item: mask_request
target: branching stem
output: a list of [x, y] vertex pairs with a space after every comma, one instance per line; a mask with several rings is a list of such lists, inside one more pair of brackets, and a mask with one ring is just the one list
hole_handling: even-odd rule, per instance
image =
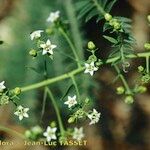
[[66, 32], [65, 32], [63, 28], [59, 27], [59, 29], [60, 33], [61, 33], [68, 43], [74, 55], [76, 60], [77, 60], [77, 64], [79, 68], [81, 67], [80, 60], [76, 51], [76, 49], [73, 44]]
[[60, 112], [55, 99], [54, 98], [54, 97], [51, 91], [47, 86], [46, 88], [47, 92], [51, 100], [53, 105], [56, 112], [57, 117], [58, 121], [61, 134], [63, 136], [65, 131], [64, 128], [61, 117]]
[[9, 133], [13, 135], [16, 135], [22, 139], [25, 139], [25, 136], [22, 134], [18, 132], [13, 129], [11, 129], [7, 127], [0, 125], [0, 131], [3, 131]]

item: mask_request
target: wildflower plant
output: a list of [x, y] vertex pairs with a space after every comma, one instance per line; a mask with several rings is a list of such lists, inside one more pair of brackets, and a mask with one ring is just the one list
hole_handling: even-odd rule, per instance
[[[38, 61], [37, 57], [42, 57], [45, 65], [43, 75], [45, 80], [23, 87], [17, 87], [11, 90], [7, 88], [7, 82], [3, 81], [0, 82], [0, 105], [5, 105], [11, 102], [16, 106], [15, 115], [19, 117], [19, 120], [30, 118], [30, 112], [33, 108], [25, 108], [28, 106], [21, 106], [17, 100], [19, 99], [19, 95], [25, 92], [43, 87], [44, 89], [44, 102], [49, 97], [56, 113], [57, 118], [56, 122], [54, 121], [47, 125], [47, 129], [42, 129], [41, 127], [37, 126], [25, 132], [25, 137], [31, 140], [40, 139], [50, 142], [52, 140], [65, 140], [70, 138], [77, 140], [81, 140], [86, 136], [83, 127], [78, 127], [77, 124], [80, 120], [82, 121], [88, 120], [89, 125], [93, 125], [100, 122], [102, 114], [95, 108], [90, 108], [90, 104], [93, 100], [87, 95], [85, 96], [80, 89], [80, 85], [77, 81], [80, 76], [88, 77], [92, 80], [96, 73], [100, 70], [102, 65], [110, 65], [116, 72], [116, 80], [119, 80], [123, 83], [118, 87], [116, 87], [116, 92], [118, 95], [122, 95], [125, 103], [130, 104], [134, 103], [136, 94], [146, 92], [146, 88], [145, 84], [149, 83], [150, 79], [150, 69], [149, 65], [150, 49], [150, 43], [146, 42], [144, 47], [146, 51], [138, 53], [134, 52], [134, 46], [136, 45], [136, 41], [131, 33], [131, 22], [133, 21], [128, 18], [117, 16], [113, 16], [110, 12], [113, 6], [116, 2], [116, 0], [77, 0], [75, 3], [78, 19], [82, 19], [88, 22], [91, 18], [96, 17], [97, 22], [104, 21], [103, 29], [103, 38], [110, 42], [112, 50], [108, 56], [104, 59], [102, 59], [97, 56], [97, 51], [102, 52], [93, 41], [88, 41], [85, 50], [89, 55], [87, 59], [81, 58], [77, 49], [69, 33], [69, 27], [68, 29], [60, 11], [51, 12], [45, 21], [49, 26], [45, 29], [34, 30], [29, 36], [34, 45], [29, 51], [29, 55], [36, 61]], [[52, 38], [55, 34], [55, 32], [59, 33], [61, 37], [66, 41], [70, 50], [68, 54], [61, 52], [68, 58], [74, 61], [76, 68], [56, 77], [50, 77], [48, 74], [48, 63], [52, 63], [59, 50], [59, 44]], [[136, 69], [140, 75], [140, 81], [131, 88], [125, 77], [131, 64], [130, 65], [131, 60], [140, 58], [145, 59], [145, 66], [140, 66]], [[71, 80], [71, 85], [65, 85], [66, 92], [65, 92], [61, 99], [56, 99], [50, 85], [67, 79]], [[59, 100], [66, 110], [70, 112], [70, 116], [67, 116], [68, 124], [73, 124], [75, 128], [65, 128], [62, 120], [60, 108], [58, 104]], [[150, 18], [148, 15], [148, 25], [150, 22]], [[108, 34], [106, 36], [106, 30]], [[67, 66], [61, 66], [65, 68]]]

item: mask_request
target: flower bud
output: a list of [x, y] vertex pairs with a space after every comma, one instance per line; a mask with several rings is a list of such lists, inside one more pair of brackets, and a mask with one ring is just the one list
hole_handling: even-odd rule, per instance
[[116, 19], [111, 19], [109, 22], [110, 26], [114, 26], [114, 22], [115, 23], [119, 21]]
[[147, 19], [150, 24], [150, 15], [149, 16], [148, 14]]
[[138, 72], [143, 72], [144, 71], [144, 67], [142, 66], [138, 66]]
[[25, 137], [28, 139], [30, 139], [32, 135], [32, 134], [30, 130], [26, 130], [25, 133]]
[[104, 17], [106, 21], [110, 21], [112, 18], [112, 16], [108, 13], [107, 12], [104, 16]]
[[96, 48], [95, 44], [91, 41], [89, 41], [88, 44], [88, 49], [90, 50], [94, 50]]
[[68, 120], [69, 125], [70, 124], [74, 122], [75, 121], [75, 117], [70, 117]]
[[0, 95], [5, 91], [2, 89], [0, 89]]
[[146, 43], [145, 42], [144, 47], [146, 50], [150, 50], [150, 43]]
[[0, 98], [0, 105], [5, 105], [9, 103], [9, 97], [6, 95], [2, 95]]
[[86, 104], [88, 104], [90, 100], [88, 99], [90, 98], [86, 98], [85, 101]]
[[125, 90], [124, 87], [120, 86], [121, 87], [117, 87], [117, 93], [118, 95], [123, 94]]
[[144, 83], [148, 83], [150, 80], [150, 75], [148, 74], [144, 75], [143, 75], [141, 79], [142, 82]]
[[35, 126], [30, 130], [36, 135], [41, 134], [43, 131], [41, 127], [39, 126]]
[[125, 103], [130, 104], [132, 104], [134, 101], [133, 97], [129, 95], [129, 97], [128, 95], [125, 99]]
[[50, 125], [52, 128], [56, 127], [56, 123], [57, 122], [53, 121], [50, 123]]
[[54, 33], [53, 30], [54, 29], [49, 28], [47, 30], [46, 28], [46, 33], [50, 35]]
[[119, 22], [114, 22], [113, 26], [115, 30], [121, 29], [120, 28], [121, 26]]
[[144, 86], [138, 86], [136, 90], [137, 93], [143, 93], [147, 91], [147, 88]]
[[95, 55], [91, 55], [91, 57], [90, 55], [88, 59], [89, 61], [90, 64], [92, 61], [96, 62], [97, 61], [97, 57]]
[[33, 57], [36, 57], [37, 55], [37, 51], [33, 49], [29, 51], [29, 55]]
[[21, 88], [17, 87], [14, 89], [14, 94], [16, 95], [20, 95], [21, 93]]

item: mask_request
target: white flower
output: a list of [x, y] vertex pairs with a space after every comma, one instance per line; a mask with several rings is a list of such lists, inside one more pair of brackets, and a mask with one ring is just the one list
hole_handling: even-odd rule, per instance
[[33, 40], [41, 37], [41, 33], [45, 31], [41, 30], [37, 30], [33, 32], [30, 34], [31, 41], [32, 40]]
[[73, 139], [80, 141], [83, 137], [84, 139], [83, 127], [79, 128], [79, 129], [75, 127], [74, 130], [73, 135]]
[[99, 121], [101, 113], [99, 113], [95, 110], [97, 109], [93, 109], [92, 113], [88, 114], [88, 118], [92, 121], [88, 124], [91, 125], [97, 123]]
[[51, 22], [52, 23], [56, 21], [57, 21], [57, 20], [60, 16], [60, 11], [55, 11], [57, 12], [51, 12], [48, 18], [47, 17], [47, 22]]
[[20, 105], [21, 106], [18, 106], [14, 114], [18, 116], [20, 121], [21, 120], [23, 119], [23, 117], [29, 118], [28, 117], [30, 116], [26, 113], [29, 111], [29, 108], [25, 108]]
[[5, 89], [6, 88], [4, 84], [5, 84], [5, 81], [1, 81], [3, 82], [0, 82], [0, 91]]
[[48, 143], [49, 142], [53, 139], [56, 140], [57, 139], [56, 134], [56, 133], [57, 128], [56, 127], [52, 128], [49, 126], [48, 126], [46, 130], [47, 131], [42, 134], [47, 138]]
[[76, 95], [72, 96], [74, 97], [68, 96], [68, 102], [67, 100], [64, 104], [68, 105], [68, 108], [70, 108], [76, 104], [77, 104], [76, 97]]
[[89, 63], [91, 64], [85, 63], [85, 68], [86, 68], [84, 72], [85, 73], [90, 73], [91, 76], [93, 76], [95, 70], [96, 72], [98, 69], [99, 68], [95, 67], [94, 62]]
[[42, 55], [44, 55], [48, 53], [51, 55], [53, 55], [53, 49], [57, 47], [57, 46], [52, 44], [50, 40], [48, 39], [46, 43], [42, 44], [40, 44], [40, 46], [43, 50]]

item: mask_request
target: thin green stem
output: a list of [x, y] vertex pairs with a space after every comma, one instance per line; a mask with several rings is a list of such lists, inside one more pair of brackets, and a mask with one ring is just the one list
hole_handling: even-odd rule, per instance
[[24, 87], [21, 88], [22, 92], [23, 92], [39, 88], [45, 86], [46, 86], [59, 81], [70, 78], [71, 75], [75, 75], [81, 73], [84, 69], [84, 67], [80, 68], [79, 68], [72, 71], [68, 73], [66, 73], [62, 75], [52, 78], [42, 81], [38, 83], [37, 83]]
[[65, 131], [64, 128], [61, 117], [59, 109], [53, 95], [51, 91], [47, 86], [46, 88], [47, 92], [51, 100], [53, 105], [56, 112], [57, 117], [58, 121], [61, 134], [63, 136]]
[[41, 116], [41, 120], [42, 122], [43, 114], [44, 116], [46, 102], [47, 96], [47, 90], [45, 86], [44, 91], [43, 101], [42, 108]]
[[23, 139], [25, 139], [25, 136], [22, 134], [14, 130], [1, 125], [0, 126], [0, 131], [3, 131], [9, 133], [13, 135], [17, 135], [19, 137]]
[[[21, 88], [22, 92], [24, 92], [35, 89], [43, 87], [54, 83], [62, 80], [70, 78], [71, 75], [76, 75], [82, 72], [84, 72], [82, 71], [86, 68], [82, 67], [77, 69], [76, 69], [72, 71], [61, 75], [56, 77], [52, 78], [42, 81], [41, 82], [26, 86]], [[136, 58], [144, 58], [149, 56], [150, 58], [150, 52], [144, 52], [142, 53], [138, 53], [134, 55], [135, 54], [131, 54], [127, 56], [125, 57], [127, 58], [131, 58], [129, 59]], [[117, 56], [115, 57], [107, 59], [104, 63], [103, 61], [103, 64], [107, 64], [115, 62], [121, 58]]]
[[150, 69], [149, 71], [150, 67], [149, 69], [150, 65], [149, 67], [150, 60], [149, 62], [149, 56], [147, 56], [146, 59], [146, 70], [149, 75]]
[[79, 103], [81, 101], [80, 96], [79, 90], [74, 76], [73, 74], [71, 77], [71, 79], [75, 88], [77, 95], [78, 100], [79, 98]]
[[76, 49], [73, 44], [66, 32], [65, 32], [63, 28], [60, 27], [59, 29], [60, 33], [61, 33], [68, 43], [74, 55], [76, 60], [77, 60], [77, 66], [80, 68], [81, 67], [80, 60], [76, 51]]
[[75, 9], [73, 2], [73, 0], [64, 0], [64, 5], [68, 18], [70, 23], [71, 31], [73, 39], [75, 46], [78, 51], [78, 53], [80, 57], [81, 60], [82, 58], [82, 61], [84, 57], [84, 53], [82, 49], [83, 49], [83, 44], [80, 30], [79, 29], [79, 21], [77, 19]]
[[126, 89], [127, 94], [132, 94], [132, 93], [128, 84], [126, 80], [122, 74], [121, 74], [120, 70], [117, 65], [114, 65], [114, 67], [119, 76], [121, 80], [124, 85], [124, 86]]

